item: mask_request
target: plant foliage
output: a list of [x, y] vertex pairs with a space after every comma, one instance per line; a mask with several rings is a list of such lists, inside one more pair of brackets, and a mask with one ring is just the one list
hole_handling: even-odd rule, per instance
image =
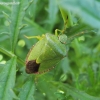
[[[13, 0], [15, 1], [9, 0], [0, 0], [0, 100], [100, 100], [100, 43], [100, 13], [99, 15], [100, 9], [100, 0], [42, 0]], [[60, 60], [58, 64], [56, 64], [55, 68], [46, 73], [35, 75], [37, 74], [28, 74], [24, 71], [26, 66], [25, 63], [26, 56], [32, 46], [36, 44], [38, 40], [35, 38], [31, 39], [27, 39], [24, 35], [29, 36], [41, 36], [47, 33], [52, 34], [57, 33], [59, 34], [64, 33], [68, 38], [66, 46], [67, 56]], [[53, 58], [52, 61], [56, 61]], [[76, 35], [80, 34], [81, 36]]]

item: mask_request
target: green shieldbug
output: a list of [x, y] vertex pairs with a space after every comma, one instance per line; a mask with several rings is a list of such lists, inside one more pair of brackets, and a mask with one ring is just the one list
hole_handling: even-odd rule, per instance
[[26, 61], [26, 72], [29, 74], [35, 73], [34, 74], [38, 73], [42, 73], [48, 71], [53, 68], [54, 68], [54, 67], [59, 61], [65, 57], [66, 57], [67, 53], [66, 47], [64, 43], [63, 44], [64, 40], [66, 41], [67, 36], [64, 35], [64, 39], [63, 36], [59, 36], [59, 37], [55, 35], [47, 33], [48, 34], [46, 34], [32, 47], [27, 56]]
[[67, 56], [67, 49], [65, 44], [69, 44], [74, 38], [84, 34], [85, 33], [89, 32], [86, 30], [81, 32], [80, 32], [72, 36], [67, 39], [67, 36], [61, 32], [62, 33], [58, 35], [57, 31], [56, 30], [55, 35], [48, 33], [44, 35], [40, 36], [42, 37], [38, 36], [28, 37], [26, 35], [26, 38], [36, 38], [40, 40], [31, 48], [31, 49], [28, 54], [26, 58], [26, 72], [29, 74], [35, 73], [34, 74], [46, 72], [50, 70], [55, 67], [57, 63], [63, 59], [63, 58]]

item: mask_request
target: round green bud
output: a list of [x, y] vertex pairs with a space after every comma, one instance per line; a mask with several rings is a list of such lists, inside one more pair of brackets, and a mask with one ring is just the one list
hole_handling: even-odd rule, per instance
[[3, 58], [3, 55], [0, 54], [0, 62]]
[[7, 62], [4, 60], [0, 62], [0, 64], [5, 64]]
[[66, 74], [62, 74], [60, 78], [60, 81], [63, 82], [67, 80], [67, 75]]
[[18, 42], [18, 46], [23, 47], [25, 46], [25, 41], [23, 40], [19, 40]]

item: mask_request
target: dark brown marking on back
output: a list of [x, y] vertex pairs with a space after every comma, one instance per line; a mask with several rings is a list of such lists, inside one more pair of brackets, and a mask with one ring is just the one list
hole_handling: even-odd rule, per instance
[[38, 73], [39, 68], [40, 64], [38, 64], [37, 65], [36, 60], [30, 60], [32, 61], [27, 61], [26, 64], [26, 73], [30, 74], [35, 73], [33, 74]]

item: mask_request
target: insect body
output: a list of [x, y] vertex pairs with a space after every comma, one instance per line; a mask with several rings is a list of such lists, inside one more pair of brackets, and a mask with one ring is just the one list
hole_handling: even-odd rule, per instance
[[62, 58], [66, 57], [67, 53], [65, 44], [63, 44], [60, 40], [61, 40], [65, 41], [62, 38], [59, 40], [59, 37], [55, 35], [47, 33], [46, 35], [33, 46], [29, 52], [26, 59], [26, 72], [30, 74], [33, 73], [42, 73], [47, 71], [53, 68]]

